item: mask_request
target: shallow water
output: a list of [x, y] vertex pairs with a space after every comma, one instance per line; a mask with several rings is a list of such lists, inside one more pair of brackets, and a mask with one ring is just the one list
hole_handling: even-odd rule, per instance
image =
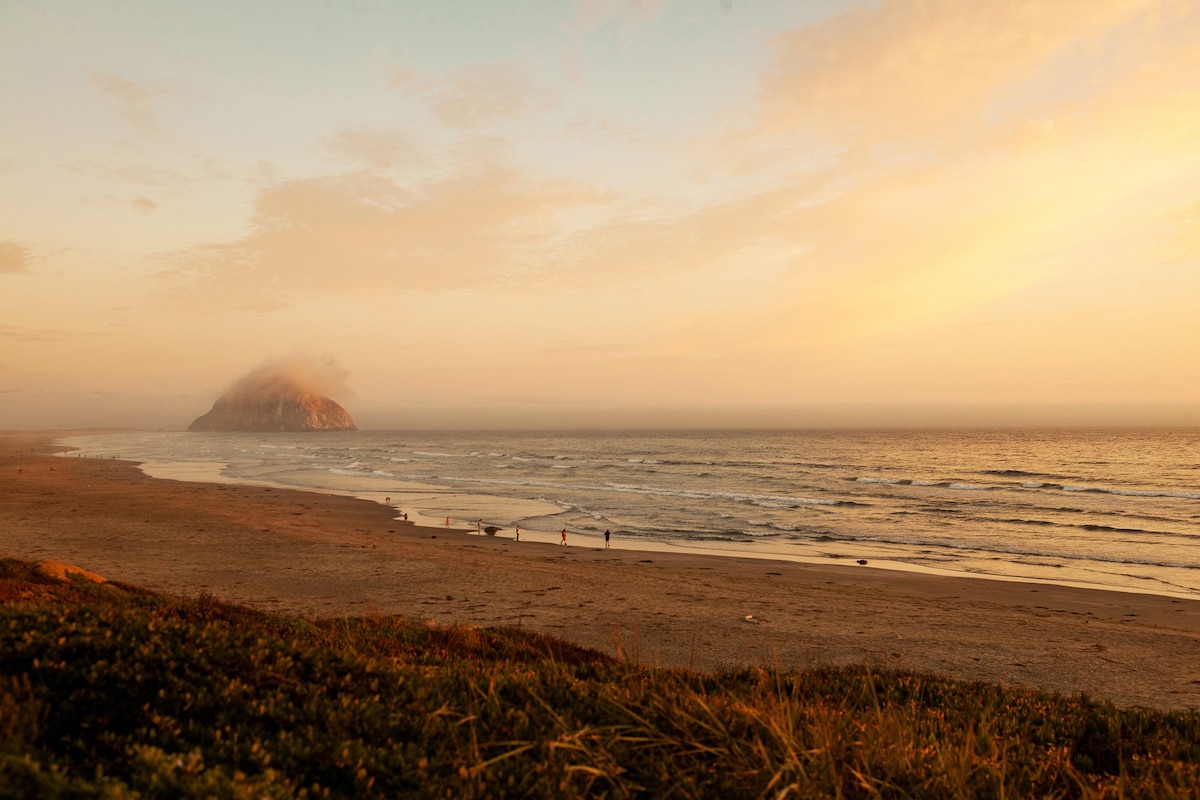
[[523, 537], [551, 539], [549, 532], [567, 528], [574, 543], [597, 543], [605, 528], [613, 531], [615, 546], [676, 546], [727, 553], [809, 559], [861, 559], [919, 568], [1200, 596], [1200, 429], [1098, 429], [1094, 430], [963, 430], [604, 432], [364, 432], [316, 434], [121, 433], [67, 439], [90, 455], [115, 455], [145, 462], [152, 475], [200, 480], [237, 480], [361, 496], [391, 503], [418, 522], [499, 525], [507, 536], [520, 524]]

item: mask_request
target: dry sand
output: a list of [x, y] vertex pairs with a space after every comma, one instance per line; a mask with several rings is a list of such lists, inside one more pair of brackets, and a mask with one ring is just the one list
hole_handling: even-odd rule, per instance
[[1172, 709], [1200, 707], [1200, 602], [1158, 596], [891, 571], [853, 565], [819, 565], [714, 556], [557, 546], [412, 525], [394, 520], [391, 509], [369, 501], [275, 489], [148, 479], [132, 462], [50, 456], [57, 448], [51, 433], [0, 433], [0, 556], [65, 562], [118, 581], [185, 595], [210, 592], [218, 598], [270, 610], [314, 616], [383, 613], [448, 624], [525, 627], [653, 666], [717, 669], [752, 665], [796, 669], [828, 664], [860, 664], [1099, 697], [1124, 705]]

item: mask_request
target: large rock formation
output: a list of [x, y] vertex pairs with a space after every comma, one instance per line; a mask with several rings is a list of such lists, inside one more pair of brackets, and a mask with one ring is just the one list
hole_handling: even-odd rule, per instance
[[289, 432], [357, 430], [348, 412], [336, 402], [307, 388], [298, 380], [287, 375], [275, 374], [257, 374], [242, 380], [218, 400], [209, 412], [198, 418], [189, 427], [189, 431], [238, 432]]

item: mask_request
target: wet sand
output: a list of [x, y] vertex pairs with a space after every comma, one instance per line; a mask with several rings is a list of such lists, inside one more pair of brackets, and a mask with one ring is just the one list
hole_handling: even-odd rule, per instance
[[403, 523], [384, 505], [357, 499], [267, 488], [151, 479], [129, 461], [55, 456], [54, 433], [0, 433], [0, 556], [63, 561], [118, 581], [186, 596], [208, 591], [220, 599], [275, 611], [313, 616], [383, 613], [448, 624], [524, 627], [648, 665], [709, 670], [754, 665], [796, 670], [825, 664], [863, 664], [1098, 697], [1123, 705], [1172, 709], [1200, 707], [1200, 601], [1058, 586], [899, 572], [849, 564], [811, 564], [681, 553], [645, 552], [529, 542]]

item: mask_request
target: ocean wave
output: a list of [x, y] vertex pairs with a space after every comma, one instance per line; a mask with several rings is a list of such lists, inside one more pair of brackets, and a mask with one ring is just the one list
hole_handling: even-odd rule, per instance
[[[1090, 532], [1106, 532], [1128, 534], [1139, 536], [1159, 537], [1160, 542], [1178, 539], [1194, 541], [1200, 541], [1200, 534], [1195, 534], [1172, 531], [1151, 530], [1147, 529], [1122, 527], [1090, 523], [1076, 526]], [[1136, 544], [1144, 544], [1146, 540], [1136, 539], [1134, 540], [1122, 540]]]
[[604, 487], [610, 490], [625, 493], [696, 499], [720, 499], [762, 506], [765, 502], [773, 505], [765, 507], [792, 507], [809, 505], [830, 506], [853, 505], [864, 505], [858, 502], [845, 500], [772, 495], [764, 495], [717, 490], [673, 489], [626, 484], [607, 483]]
[[[1041, 527], [1052, 527], [1068, 530], [1079, 530], [1091, 532], [1117, 533], [1148, 537], [1159, 537], [1163, 540], [1177, 539], [1200, 540], [1200, 534], [1181, 533], [1170, 531], [1128, 527], [1095, 523], [1082, 523], [1060, 522], [1042, 519], [1014, 518], [995, 518], [982, 516], [977, 518], [983, 522]], [[1122, 540], [1130, 543], [1143, 544], [1146, 540], [1140, 539]]]
[[867, 506], [871, 504], [852, 500], [752, 494], [731, 491], [672, 488], [607, 482], [601, 485], [586, 485], [529, 480], [512, 480], [466, 476], [429, 476], [405, 475], [408, 480], [431, 480], [522, 488], [534, 488], [584, 492], [597, 491], [698, 500], [723, 500], [761, 506], [765, 503], [774, 504], [770, 507], [789, 508], [808, 506]]
[[[977, 484], [959, 480], [949, 480], [937, 481], [918, 479], [876, 477], [872, 476], [860, 476], [846, 479], [852, 482], [865, 485], [896, 486], [911, 486], [925, 488], [947, 488], [959, 491], [997, 491], [1017, 488], [1029, 490], [1046, 490], [1076, 493], [1109, 495], [1125, 497], [1200, 500], [1200, 492], [1166, 489], [1133, 489], [1053, 482], [1049, 481], [1024, 481], [1019, 484], [1000, 486], [988, 484]], [[997, 474], [1002, 471], [985, 471], [985, 474]], [[1010, 473], [1019, 471], [1004, 471]]]
[[936, 481], [919, 479], [899, 478], [864, 477], [848, 478], [851, 482], [867, 485], [896, 486], [913, 486], [923, 488], [943, 488], [974, 491], [993, 490], [1001, 488], [997, 486], [973, 484], [961, 481], [952, 481], [948, 480]]
[[1101, 494], [1129, 497], [1166, 498], [1200, 500], [1200, 492], [1177, 491], [1152, 489], [1148, 490], [1107, 488], [1083, 485], [1061, 485], [1062, 491], [1086, 493]]
[[350, 477], [371, 477], [396, 478], [395, 474], [387, 471], [376, 469], [369, 469], [345, 467], [331, 467], [326, 471], [333, 474]]
[[1032, 478], [1041, 479], [1034, 482], [1062, 482], [1072, 480], [1069, 477], [1050, 473], [1033, 472], [1017, 469], [989, 469], [987, 470], [982, 470], [979, 474], [1003, 477]]
[[935, 540], [927, 538], [845, 533], [841, 532], [822, 532], [814, 541], [889, 545], [907, 548], [931, 548], [973, 553], [981, 557], [1020, 558], [1037, 558], [1054, 559], [1073, 563], [1092, 562], [1168, 568], [1200, 571], [1200, 562], [1175, 561], [1162, 559], [1122, 557], [1116, 555], [1094, 552], [1081, 552], [1053, 551], [998, 545], [992, 542], [971, 542]]

